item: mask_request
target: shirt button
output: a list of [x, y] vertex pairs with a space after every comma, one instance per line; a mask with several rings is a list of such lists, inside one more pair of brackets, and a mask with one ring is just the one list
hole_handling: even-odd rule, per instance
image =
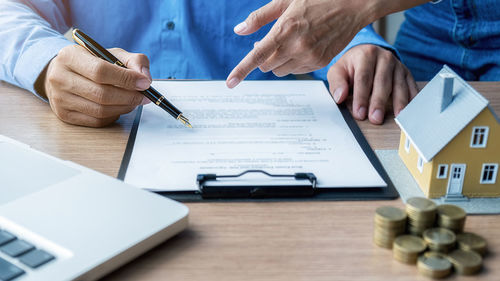
[[172, 21], [168, 21], [165, 25], [168, 30], [174, 30], [175, 28], [175, 23]]

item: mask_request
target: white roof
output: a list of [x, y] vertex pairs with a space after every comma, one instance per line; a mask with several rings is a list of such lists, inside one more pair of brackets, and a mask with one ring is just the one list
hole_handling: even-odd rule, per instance
[[[436, 154], [440, 151], [458, 134], [485, 108], [488, 106], [488, 101], [459, 76], [448, 67], [444, 66], [442, 70], [430, 81], [396, 118], [396, 122], [409, 138], [423, 159], [428, 162], [432, 160]], [[450, 104], [441, 112], [441, 99], [440, 97], [443, 93], [443, 78], [439, 75], [447, 73], [454, 75], [453, 82], [453, 98]]]

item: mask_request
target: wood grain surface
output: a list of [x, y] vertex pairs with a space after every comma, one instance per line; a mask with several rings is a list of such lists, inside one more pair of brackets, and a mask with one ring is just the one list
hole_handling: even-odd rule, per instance
[[[374, 210], [381, 205], [404, 206], [399, 199], [390, 201], [299, 202], [261, 203], [190, 203], [190, 227], [185, 231], [107, 276], [106, 280], [396, 280], [430, 280], [417, 274], [417, 267], [402, 264], [392, 259], [391, 251], [374, 246], [372, 240]], [[67, 125], [56, 118], [47, 104], [25, 91], [0, 81], [0, 133], [29, 144], [35, 148], [55, 156], [75, 162], [112, 176], [117, 175], [133, 119], [133, 113], [124, 116], [114, 125], [106, 128], [96, 129]], [[456, 275], [445, 280], [500, 280], [500, 216], [468, 216], [465, 230], [476, 232], [488, 240], [490, 253], [485, 260], [483, 271], [478, 276], [464, 278]], [[373, 149], [397, 149], [400, 131], [390, 115], [383, 126], [370, 125], [367, 121], [358, 122]], [[500, 115], [500, 82], [470, 83], [489, 100], [496, 111]]]

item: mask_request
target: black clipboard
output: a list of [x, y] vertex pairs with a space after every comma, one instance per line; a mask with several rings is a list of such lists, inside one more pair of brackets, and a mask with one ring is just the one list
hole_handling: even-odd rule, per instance
[[[226, 189], [216, 189], [214, 194], [207, 194], [203, 195], [201, 191], [182, 191], [156, 192], [156, 193], [181, 202], [235, 202], [240, 201], [244, 202], [249, 201], [340, 201], [352, 200], [350, 201], [375, 200], [390, 200], [398, 198], [399, 195], [392, 182], [378, 158], [368, 143], [356, 122], [350, 113], [345, 103], [338, 105], [338, 106], [346, 122], [363, 151], [376, 170], [387, 184], [387, 187], [345, 188], [312, 188], [312, 184], [304, 185], [300, 188], [289, 186], [281, 186], [281, 189], [277, 190], [278, 186], [264, 188], [248, 186], [242, 187], [246, 190], [240, 192], [238, 196], [223, 193]], [[138, 128], [142, 113], [142, 105], [137, 110], [137, 111], [126, 147], [117, 178], [123, 181], [129, 164], [133, 149]], [[198, 175], [198, 181], [201, 176], [207, 176], [208, 181], [216, 180], [215, 176], [224, 177], [235, 177], [240, 175], [219, 175], [210, 174], [206, 175]], [[251, 196], [252, 190], [256, 192], [257, 196]], [[249, 189], [249, 196], [242, 195]], [[287, 177], [292, 177], [296, 175], [284, 175]]]

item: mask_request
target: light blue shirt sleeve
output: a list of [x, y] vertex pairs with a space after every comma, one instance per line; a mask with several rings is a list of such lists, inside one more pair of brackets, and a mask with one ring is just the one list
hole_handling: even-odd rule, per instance
[[[69, 29], [68, 20], [68, 16], [61, 1], [49, 1], [45, 0], [33, 1], [22, 1], [0, 0], [0, 36], [1, 40], [0, 49], [0, 79], [28, 90], [38, 95], [34, 89], [34, 83], [40, 74], [51, 59], [56, 56], [60, 49], [73, 43], [66, 39], [62, 34]], [[31, 2], [37, 2], [35, 7]]]
[[371, 44], [379, 46], [391, 50], [399, 59], [399, 55], [396, 49], [384, 40], [380, 35], [376, 33], [371, 24], [361, 30], [345, 48], [335, 57], [333, 59], [328, 66], [312, 73], [313, 77], [326, 81], [328, 71], [333, 64], [337, 62], [347, 51], [356, 46], [364, 44]]

